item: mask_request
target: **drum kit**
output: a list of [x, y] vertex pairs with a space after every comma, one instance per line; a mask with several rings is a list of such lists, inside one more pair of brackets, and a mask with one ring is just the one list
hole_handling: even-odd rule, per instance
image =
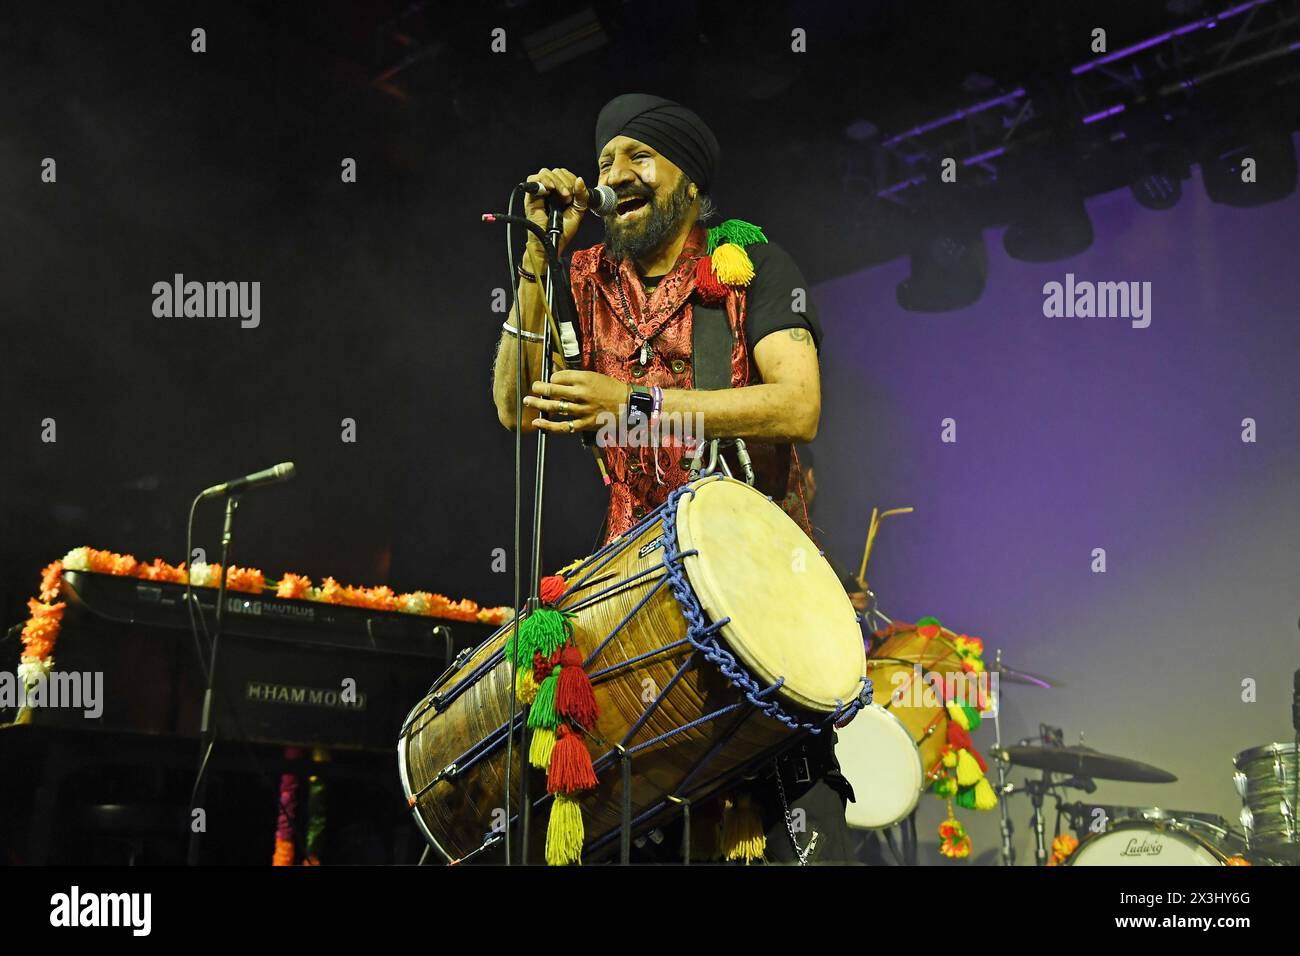
[[[1295, 865], [1300, 862], [1300, 830], [1296, 826], [1298, 749], [1294, 743], [1273, 743], [1241, 752], [1235, 759], [1234, 782], [1243, 804], [1239, 830], [1217, 815], [1202, 812], [1064, 801], [1063, 790], [1095, 791], [1097, 780], [1150, 783], [1173, 783], [1178, 777], [1148, 763], [1099, 752], [1083, 745], [1065, 746], [1061, 729], [1040, 725], [1038, 738], [1003, 748], [996, 705], [992, 712], [998, 739], [990, 755], [997, 766], [1002, 845], [1001, 865], [1015, 865], [1008, 797], [1027, 793], [1032, 804], [1031, 827], [1035, 835], [1035, 863], [1080, 866], [1166, 866]], [[839, 732], [838, 756], [859, 800], [845, 812], [850, 825], [863, 830], [887, 830], [911, 818], [921, 796], [935, 777], [947, 719], [942, 707], [907, 706], [899, 692], [888, 697], [881, 683], [875, 701]], [[897, 685], [900, 670], [917, 667], [928, 673], [952, 673], [956, 664], [950, 641], [942, 638], [922, 645], [914, 628], [901, 631], [891, 621], [884, 640], [872, 650], [867, 664], [870, 676], [891, 675]], [[1049, 852], [1043, 808], [1048, 797], [1055, 799], [1058, 819], [1067, 818], [1075, 841], [1054, 858]], [[1064, 686], [1058, 681], [1004, 665], [1000, 653], [990, 671], [1002, 682], [1047, 688]], [[1006, 779], [1012, 767], [1041, 771], [1041, 777], [1013, 785]]]
[[[971, 671], [958, 636], [941, 628], [894, 623], [872, 606], [864, 617], [876, 633], [866, 648], [861, 623], [836, 573], [784, 511], [750, 485], [722, 475], [707, 475], [677, 489], [639, 524], [569, 569], [547, 605], [566, 620], [565, 667], [581, 662], [595, 697], [594, 719], [566, 721], [591, 756], [594, 784], [570, 797], [582, 809], [578, 861], [628, 860], [631, 841], [675, 820], [685, 821], [684, 860], [690, 861], [690, 807], [727, 791], [809, 734], [838, 732], [836, 755], [857, 796], [845, 811], [850, 827], [881, 831], [912, 825], [919, 800], [951, 766], [953, 706], [921, 696], [902, 707], [899, 694], [921, 674], [953, 679]], [[1226, 865], [1231, 862], [1296, 863], [1300, 840], [1296, 823], [1297, 752], [1292, 744], [1269, 744], [1237, 755], [1235, 781], [1243, 802], [1240, 832], [1210, 814], [1064, 802], [1064, 789], [1093, 790], [1094, 780], [1173, 781], [1173, 775], [1144, 763], [1062, 743], [1060, 730], [1041, 726], [1039, 738], [1003, 747], [997, 701], [999, 682], [1049, 688], [1060, 682], [1005, 665], [999, 653], [983, 674], [992, 684], [993, 748], [1004, 866], [1014, 864], [1008, 797], [1029, 795], [1038, 864], [1048, 862], [1044, 801], [1049, 797], [1080, 838], [1068, 865]], [[463, 652], [410, 712], [399, 734], [399, 771], [409, 807], [429, 846], [448, 863], [555, 860], [547, 837], [531, 820], [553, 812], [563, 794], [530, 763], [528, 710], [515, 703], [519, 678], [506, 649], [538, 611], [532, 602], [519, 617], [472, 651]], [[1042, 777], [1013, 785], [1007, 779], [1011, 767], [1040, 771]]]

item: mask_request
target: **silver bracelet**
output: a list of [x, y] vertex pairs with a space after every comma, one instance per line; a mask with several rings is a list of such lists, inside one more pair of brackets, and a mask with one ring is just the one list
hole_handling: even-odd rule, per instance
[[543, 336], [540, 334], [519, 329], [510, 324], [508, 320], [502, 324], [503, 330], [525, 340], [539, 342], [543, 341]]

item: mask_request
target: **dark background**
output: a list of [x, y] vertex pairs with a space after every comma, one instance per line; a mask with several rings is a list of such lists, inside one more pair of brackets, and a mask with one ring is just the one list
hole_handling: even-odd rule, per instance
[[[1280, 573], [1258, 640], [1276, 652], [1248, 663], [1280, 680], [1295, 663], [1296, 512], [1270, 517], [1261, 502], [1294, 502], [1297, 474], [1296, 202], [1282, 177], [1278, 203], [1251, 209], [1210, 202], [1203, 166], [1231, 144], [1290, 141], [1299, 101], [1295, 52], [1170, 92], [1167, 85], [1298, 41], [1295, 2], [1276, 2], [1081, 78], [1094, 26], [1105, 27], [1112, 52], [1229, 6], [1197, 2], [565, 3], [412, 4], [341, 2], [9, 3], [0, 14], [0, 280], [0, 449], [0, 604], [6, 625], [21, 622], [42, 566], [80, 544], [182, 561], [186, 505], [199, 488], [288, 459], [298, 464], [294, 483], [248, 495], [240, 512], [235, 563], [263, 568], [509, 604], [510, 576], [491, 571], [493, 549], [511, 549], [513, 444], [490, 403], [490, 367], [501, 318], [490, 305], [507, 278], [502, 229], [478, 222], [480, 212], [504, 209], [511, 186], [542, 166], [564, 166], [595, 181], [592, 130], [600, 105], [621, 91], [651, 91], [688, 103], [712, 125], [724, 149], [716, 198], [722, 216], [753, 220], [791, 252], [811, 283], [826, 327], [819, 519], [832, 552], [855, 565], [870, 505], [926, 504], [958, 490], [949, 523], [882, 549], [878, 564], [899, 617], [947, 613], [959, 630], [998, 634], [1033, 667], [1031, 648], [1053, 642], [1036, 623], [1066, 612], [1102, 534], [1077, 533], [1077, 565], [1047, 565], [1023, 542], [1066, 539], [1041, 514], [1122, 515], [1124, 528], [1151, 528], [1151, 546], [1212, 507], [1129, 511], [1110, 507], [1132, 491], [1094, 480], [1127, 472], [1156, 427], [1222, 430], [1191, 467], [1174, 450], [1146, 470], [1247, 501], [1248, 473], [1273, 489], [1250, 513], [1281, 536], [1262, 555]], [[984, 229], [989, 291], [954, 313], [920, 314], [897, 307], [893, 285], [908, 276], [908, 250]], [[552, 443], [545, 552], [548, 569], [592, 550], [605, 494], [576, 442]], [[1004, 457], [1041, 496], [1035, 511], [976, 540], [954, 535], [1009, 479], [935, 459], [943, 394], [984, 399], [959, 409], [964, 446]], [[1096, 219], [1091, 258], [1031, 266], [1002, 254], [1004, 228], [1048, 197], [1063, 182]], [[1154, 328], [1042, 318], [1040, 286], [1070, 270], [1092, 280], [1156, 280]], [[154, 318], [152, 285], [178, 273], [199, 281], [261, 281], [261, 327], [243, 330], [236, 319]], [[1104, 422], [1120, 410], [1079, 404], [1162, 368], [1184, 370], [1139, 402], [1124, 456], [1107, 460]], [[1272, 416], [1252, 471], [1198, 471], [1206, 457], [1238, 452], [1241, 417]], [[1215, 579], [1222, 606], [1256, 573], [1209, 564], [1167, 573], [1193, 594]], [[1172, 214], [1141, 207], [1127, 187], [1157, 173], [1185, 194]], [[1019, 89], [1010, 103], [905, 142], [890, 138], [937, 117]], [[965, 165], [953, 190], [933, 182], [939, 156], [971, 156], [996, 145], [1006, 154]], [[1240, 748], [1284, 736], [1284, 705], [1273, 699], [1267, 720], [1250, 718]], [[1218, 363], [1180, 360], [1220, 355], [1254, 329], [1229, 387]], [[1125, 595], [1096, 596], [1114, 615], [1152, 582], [1130, 576]], [[216, 549], [218, 507], [201, 510], [196, 543]], [[1192, 611], [1160, 637], [1167, 654], [1186, 656], [1171, 636], [1201, 620]], [[1241, 398], [1209, 409], [1179, 403], [1188, 394]], [[1024, 426], [1036, 411], [1061, 427], [1041, 435]], [[1124, 115], [1086, 124], [1083, 116], [1125, 102]], [[58, 184], [40, 182], [42, 158], [57, 159]], [[600, 240], [599, 222], [590, 218], [574, 248]], [[808, 53], [789, 52], [793, 27], [807, 30]], [[357, 159], [358, 183], [340, 182], [342, 158]], [[207, 53], [191, 53], [191, 28], [207, 29]], [[1080, 714], [1098, 699], [1095, 687], [1074, 690]], [[1179, 497], [1137, 479], [1152, 504]], [[356, 419], [357, 443], [341, 442], [341, 419]], [[490, 52], [491, 30], [506, 30], [507, 53]], [[1111, 655], [1095, 665], [1099, 676], [1128, 666]], [[58, 442], [39, 440], [44, 418], [56, 419]], [[1098, 429], [1077, 458], [1079, 423]], [[1242, 669], [1219, 675], [1232, 698]], [[1111, 359], [1080, 369], [1074, 359], [1100, 353]], [[1028, 368], [1040, 388], [1014, 389]], [[1287, 151], [1267, 171], [1274, 188]], [[1160, 338], [1182, 318], [1180, 339]]]

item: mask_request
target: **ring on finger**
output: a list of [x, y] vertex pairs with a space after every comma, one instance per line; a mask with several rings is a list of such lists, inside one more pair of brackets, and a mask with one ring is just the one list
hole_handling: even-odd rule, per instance
[[569, 433], [573, 433], [575, 424], [573, 420], [568, 420], [568, 429]]
[[568, 414], [568, 401], [561, 400], [558, 407], [561, 414]]

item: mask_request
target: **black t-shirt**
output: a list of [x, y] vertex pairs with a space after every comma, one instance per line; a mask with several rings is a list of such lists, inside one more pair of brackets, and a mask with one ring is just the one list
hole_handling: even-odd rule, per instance
[[[751, 354], [758, 341], [772, 333], [792, 328], [808, 328], [819, 350], [822, 342], [822, 329], [807, 282], [789, 254], [778, 245], [770, 242], [745, 246], [754, 266], [755, 274], [748, 288], [748, 305], [746, 315], [746, 337]], [[795, 290], [803, 290], [796, 299]]]
[[[809, 328], [819, 351], [822, 339], [822, 328], [806, 282], [790, 255], [778, 245], [769, 242], [749, 245], [745, 248], [754, 265], [755, 274], [748, 288], [748, 304], [746, 316], [746, 337], [750, 353], [761, 339], [772, 333], [792, 328]], [[664, 275], [642, 277], [647, 297], [651, 294]], [[795, 299], [795, 289], [803, 290], [802, 302]], [[799, 305], [803, 311], [794, 311]]]

